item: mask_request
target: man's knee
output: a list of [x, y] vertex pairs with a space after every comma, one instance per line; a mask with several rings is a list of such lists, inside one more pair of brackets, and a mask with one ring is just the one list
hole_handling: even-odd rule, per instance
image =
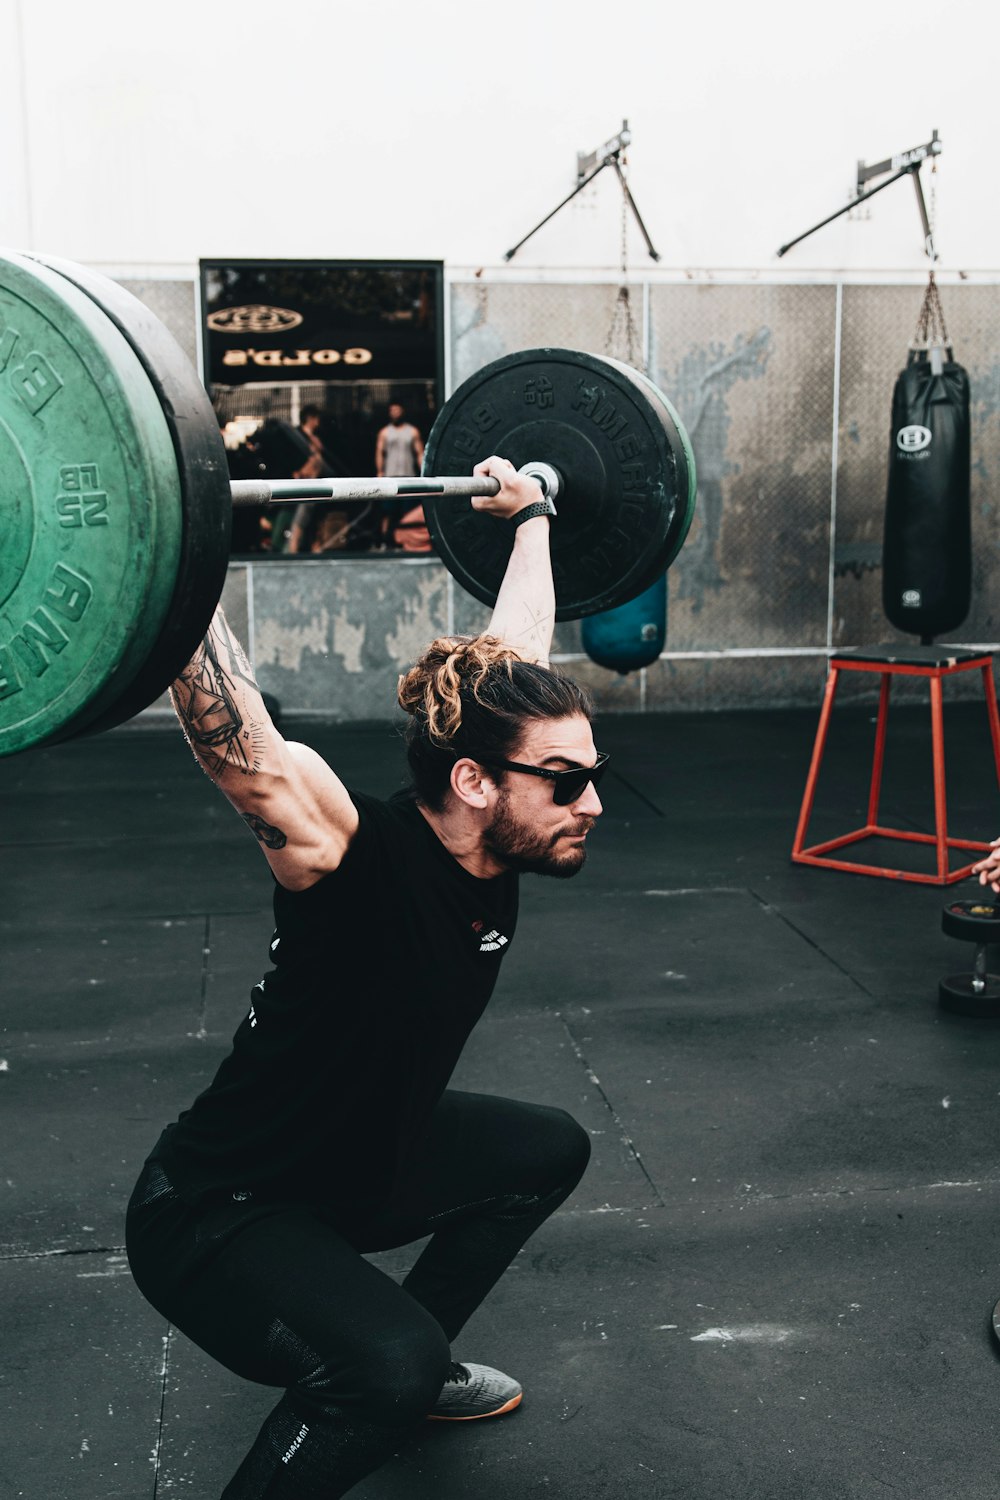
[[407, 1427], [424, 1419], [435, 1403], [448, 1376], [451, 1355], [447, 1338], [430, 1316], [409, 1327], [373, 1338], [351, 1361], [320, 1366], [298, 1385], [300, 1392], [321, 1405], [330, 1405], [381, 1427]]
[[561, 1186], [572, 1188], [581, 1178], [588, 1164], [591, 1153], [590, 1136], [568, 1112], [558, 1108], [544, 1107], [544, 1127], [535, 1137], [538, 1160], [545, 1163], [546, 1173], [554, 1188]]

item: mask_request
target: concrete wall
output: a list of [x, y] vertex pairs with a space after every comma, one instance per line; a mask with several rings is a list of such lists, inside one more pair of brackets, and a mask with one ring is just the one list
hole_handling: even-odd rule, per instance
[[[881, 545], [892, 387], [913, 337], [923, 286], [788, 282], [642, 283], [631, 289], [639, 345], [635, 352], [678, 408], [694, 446], [699, 476], [698, 509], [688, 541], [669, 574], [669, 621], [665, 654], [654, 666], [624, 678], [597, 667], [582, 653], [578, 624], [557, 629], [556, 657], [591, 686], [604, 710], [701, 709], [817, 703], [830, 648], [904, 638], [889, 626], [881, 610]], [[231, 589], [246, 592], [246, 626], [261, 681], [291, 711], [355, 718], [380, 717], [392, 702], [396, 677], [433, 633], [482, 629], [489, 615], [433, 560], [345, 556], [322, 560], [270, 559], [233, 565]], [[549, 343], [622, 356], [622, 328], [614, 325], [615, 282], [450, 281], [450, 362], [453, 387], [491, 359], [524, 347]], [[950, 638], [957, 643], [988, 644], [1000, 638], [1000, 536], [996, 522], [1000, 460], [1000, 285], [965, 285], [955, 278], [943, 281], [942, 298], [955, 351], [970, 373], [972, 387], [974, 586], [969, 618]], [[190, 347], [192, 301], [159, 285], [155, 305]], [[972, 675], [948, 686], [953, 695], [980, 691]], [[869, 684], [862, 678], [847, 690], [861, 693]]]
[[[333, 558], [232, 563], [222, 600], [228, 616], [250, 651], [261, 687], [275, 696], [287, 714], [348, 721], [384, 718], [394, 709], [397, 679], [434, 635], [481, 632], [488, 623], [489, 609], [468, 596], [436, 559]], [[578, 623], [557, 626], [554, 657], [561, 668], [590, 689], [601, 712], [707, 710], [728, 707], [818, 703], [825, 677], [825, 653], [807, 656], [751, 654], [709, 658], [664, 655], [654, 666], [624, 677], [596, 665], [582, 652]], [[163, 699], [155, 711], [167, 709]]]
[[[698, 467], [698, 510], [690, 535], [669, 576], [669, 621], [665, 654], [655, 666], [622, 680], [596, 669], [599, 701], [620, 708], [692, 708], [816, 702], [830, 648], [904, 638], [887, 623], [881, 609], [881, 549], [892, 390], [915, 330], [925, 282], [900, 285], [787, 280], [643, 282], [631, 288], [641, 348], [651, 374], [677, 407], [690, 435]], [[970, 286], [953, 276], [942, 283], [942, 299], [957, 358], [969, 369], [972, 387], [974, 582], [970, 614], [951, 640], [982, 644], [1000, 637], [1000, 537], [996, 520], [1000, 469], [1000, 286]], [[624, 357], [621, 321], [614, 323], [616, 284], [453, 282], [451, 332], [453, 377], [457, 383], [485, 362], [523, 346], [550, 341]], [[978, 682], [964, 679], [948, 690], [974, 694]], [[561, 643], [568, 654], [579, 648], [564, 632]], [[868, 682], [860, 678], [848, 691], [863, 692]]]

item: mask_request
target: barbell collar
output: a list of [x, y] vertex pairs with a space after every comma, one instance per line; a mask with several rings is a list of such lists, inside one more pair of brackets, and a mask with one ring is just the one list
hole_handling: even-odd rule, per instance
[[540, 486], [543, 496], [554, 502], [558, 497], [563, 486], [563, 482], [558, 470], [548, 463], [541, 461], [532, 461], [523, 465], [519, 468], [518, 473], [533, 478]]

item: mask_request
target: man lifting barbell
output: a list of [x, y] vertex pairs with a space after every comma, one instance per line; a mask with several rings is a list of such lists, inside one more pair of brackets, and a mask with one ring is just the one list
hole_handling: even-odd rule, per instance
[[[514, 543], [486, 636], [436, 640], [399, 684], [413, 788], [384, 802], [346, 788], [315, 751], [283, 741], [269, 720], [249, 663], [219, 610], [204, 641], [173, 687], [173, 702], [196, 757], [258, 837], [275, 879], [272, 967], [252, 991], [252, 1005], [210, 1087], [161, 1135], [128, 1206], [127, 1245], [134, 1278], [153, 1305], [206, 1351], [243, 1377], [286, 1388], [224, 1494], [227, 1500], [331, 1500], [382, 1464], [427, 1417], [458, 1421], [508, 1413], [522, 1400], [519, 1383], [486, 1366], [455, 1363], [454, 1340], [526, 1240], [574, 1189], [590, 1157], [587, 1134], [562, 1110], [446, 1088], [462, 1047], [492, 992], [514, 933], [521, 871], [571, 877], [584, 865], [586, 838], [602, 808], [595, 788], [607, 762], [594, 748], [587, 695], [547, 667], [555, 610], [548, 532], [552, 508], [536, 482], [496, 456], [475, 469], [500, 481], [499, 492], [471, 503], [514, 527]], [[428, 1236], [430, 1240], [401, 1286], [362, 1257]]]

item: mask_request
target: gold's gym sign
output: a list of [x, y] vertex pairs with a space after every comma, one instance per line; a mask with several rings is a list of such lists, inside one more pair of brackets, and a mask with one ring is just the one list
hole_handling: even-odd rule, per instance
[[362, 348], [349, 348], [342, 351], [330, 349], [297, 349], [287, 352], [280, 349], [258, 349], [250, 347], [243, 349], [231, 349], [223, 353], [221, 363], [225, 366], [246, 366], [250, 364], [263, 367], [328, 366], [342, 362], [348, 365], [365, 365], [373, 359], [372, 351]]
[[[373, 355], [371, 350], [359, 347], [343, 349], [303, 349], [257, 348], [249, 347], [224, 350], [221, 363], [229, 367], [244, 367], [251, 365], [268, 368], [281, 367], [329, 366], [341, 363], [360, 366], [371, 362]], [[208, 327], [216, 332], [228, 334], [284, 334], [303, 323], [303, 315], [292, 310], [257, 304], [243, 306], [220, 309], [209, 314], [206, 320]]]

